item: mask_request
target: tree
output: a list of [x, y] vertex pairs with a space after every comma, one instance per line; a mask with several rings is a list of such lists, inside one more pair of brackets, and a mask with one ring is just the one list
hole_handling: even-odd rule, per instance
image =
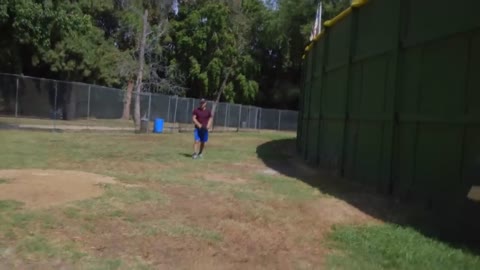
[[[175, 0], [130, 0], [113, 0], [111, 4], [96, 3], [91, 5], [83, 5], [83, 9], [88, 11], [93, 17], [98, 26], [104, 30], [106, 38], [114, 38], [116, 46], [125, 55], [119, 61], [116, 71], [123, 84], [127, 84], [124, 99], [123, 119], [129, 119], [131, 99], [134, 95], [137, 101], [141, 92], [165, 91], [168, 86], [174, 89], [180, 88], [174, 86], [172, 73], [172, 69], [161, 64], [165, 61], [162, 57], [162, 38], [166, 33], [168, 23], [166, 14]], [[133, 119], [138, 128], [140, 118], [140, 103], [135, 102]], [[135, 87], [135, 95], [132, 94]]]
[[184, 5], [178, 16], [172, 20], [172, 43], [174, 44], [175, 56], [179, 63], [180, 67], [187, 76], [187, 85], [190, 89], [190, 95], [200, 97], [211, 98], [218, 100], [222, 97], [227, 101], [253, 100], [258, 90], [258, 84], [250, 78], [259, 68], [247, 50], [241, 21], [230, 5], [216, 1], [198, 1], [194, 4]]
[[[324, 7], [323, 12], [323, 18], [327, 19], [328, 20], [334, 17], [350, 6], [352, 0], [323, 0]], [[316, 0], [317, 4], [321, 0]]]
[[[1, 65], [0, 70], [17, 73], [21, 73], [64, 80], [88, 82], [106, 85], [120, 85], [116, 74], [110, 67], [115, 64], [120, 53], [114, 45], [113, 40], [106, 39], [103, 31], [94, 25], [92, 17], [84, 13], [76, 2], [62, 1], [4, 0], [0, 5], [0, 28], [2, 35], [0, 47], [4, 53], [0, 54]], [[70, 87], [63, 89], [51, 106], [57, 103], [57, 107], [64, 108], [64, 118], [69, 119], [74, 117], [75, 94]]]
[[143, 30], [141, 36], [140, 50], [139, 61], [139, 66], [136, 85], [136, 91], [135, 108], [134, 119], [135, 123], [139, 128], [140, 124], [140, 94], [142, 87], [144, 67], [145, 57], [145, 51], [147, 34], [148, 20], [148, 9], [145, 9], [143, 17]]
[[147, 36], [153, 33], [157, 33], [159, 38], [166, 32], [162, 31], [152, 31], [148, 32], [151, 28], [148, 21], [148, 6], [155, 8], [158, 12], [158, 28], [162, 28], [166, 23], [166, 18], [165, 14], [169, 11], [174, 0], [157, 0], [153, 1], [147, 2], [147, 6], [144, 11], [144, 14], [142, 18], [142, 31], [141, 33], [138, 71], [136, 85], [136, 94], [134, 114], [134, 120], [135, 124], [139, 129], [140, 123], [140, 94], [142, 91], [142, 87], [144, 78], [145, 60], [145, 55], [147, 43]]
[[[261, 74], [255, 78], [259, 83], [260, 89], [259, 94], [256, 98], [256, 104], [261, 106], [293, 109], [297, 107], [300, 88], [301, 57], [305, 47], [309, 42], [309, 36], [314, 22], [316, 9], [319, 0], [304, 1], [286, 0], [266, 1], [268, 5], [259, 5], [259, 1], [251, 0], [243, 0], [244, 9], [248, 8], [248, 16], [256, 23], [252, 24], [250, 41], [254, 49], [252, 55], [261, 67]], [[336, 15], [350, 4], [350, 0], [322, 0], [324, 4], [323, 19], [329, 19]]]
[[88, 82], [95, 82], [107, 85], [114, 85], [118, 83], [110, 67], [117, 57], [119, 52], [115, 47], [113, 41], [104, 38], [104, 33], [93, 24], [92, 16], [83, 13], [79, 6], [74, 3], [59, 1], [46, 1], [42, 2], [30, 0], [4, 0], [0, 6], [0, 27], [3, 37], [0, 46], [8, 51], [0, 57], [9, 59], [16, 64], [13, 72], [19, 73], [36, 70], [40, 73], [47, 68], [52, 77], [67, 80], [76, 80]]

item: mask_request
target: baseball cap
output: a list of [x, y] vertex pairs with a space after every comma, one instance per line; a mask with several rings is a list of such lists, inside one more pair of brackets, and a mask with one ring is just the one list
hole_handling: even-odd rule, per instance
[[202, 98], [201, 100], [200, 98], [200, 104], [202, 104], [206, 103], [206, 100]]

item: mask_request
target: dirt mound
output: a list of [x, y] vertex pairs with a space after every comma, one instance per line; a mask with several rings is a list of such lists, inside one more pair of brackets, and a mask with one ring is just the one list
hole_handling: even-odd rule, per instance
[[116, 182], [113, 178], [84, 172], [72, 171], [50, 170], [41, 170], [33, 169], [31, 170], [0, 170], [0, 179], [4, 180], [0, 187], [0, 198], [3, 200], [13, 200], [23, 202], [27, 208], [40, 208], [67, 203], [68, 202], [86, 199], [99, 196], [104, 192], [100, 184], [115, 184]]

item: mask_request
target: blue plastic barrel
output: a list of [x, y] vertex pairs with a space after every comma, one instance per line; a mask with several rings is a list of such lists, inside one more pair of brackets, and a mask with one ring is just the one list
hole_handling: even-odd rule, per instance
[[158, 119], [155, 119], [154, 124], [154, 128], [153, 132], [156, 133], [161, 133], [163, 132], [164, 124], [164, 120], [160, 118], [156, 118]]

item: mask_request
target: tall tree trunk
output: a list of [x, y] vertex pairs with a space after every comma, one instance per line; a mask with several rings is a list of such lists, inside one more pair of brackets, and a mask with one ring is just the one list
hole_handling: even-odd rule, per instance
[[224, 93], [226, 86], [231, 72], [229, 69], [226, 74], [223, 81], [221, 86], [217, 94], [217, 96], [214, 103], [212, 107], [212, 114], [214, 115], [216, 110], [217, 104], [218, 104], [222, 94]]
[[124, 103], [123, 114], [122, 119], [127, 120], [131, 119], [130, 118], [130, 110], [132, 95], [134, 84], [133, 80], [129, 80], [128, 82], [127, 89], [126, 93], [124, 97]]
[[140, 125], [140, 95], [142, 87], [143, 76], [144, 68], [144, 61], [146, 42], [147, 31], [148, 21], [148, 11], [146, 8], [144, 13], [143, 20], [143, 29], [141, 43], [140, 47], [139, 64], [139, 69], [137, 77], [136, 88], [136, 93], [134, 113], [134, 119], [137, 129], [139, 129]]
[[[221, 96], [224, 92], [231, 72], [229, 69], [225, 75], [224, 79], [220, 88], [218, 92], [217, 96], [213, 105], [212, 106], [212, 115], [215, 117], [216, 108], [220, 100]], [[214, 129], [214, 125], [212, 123], [212, 130]]]

